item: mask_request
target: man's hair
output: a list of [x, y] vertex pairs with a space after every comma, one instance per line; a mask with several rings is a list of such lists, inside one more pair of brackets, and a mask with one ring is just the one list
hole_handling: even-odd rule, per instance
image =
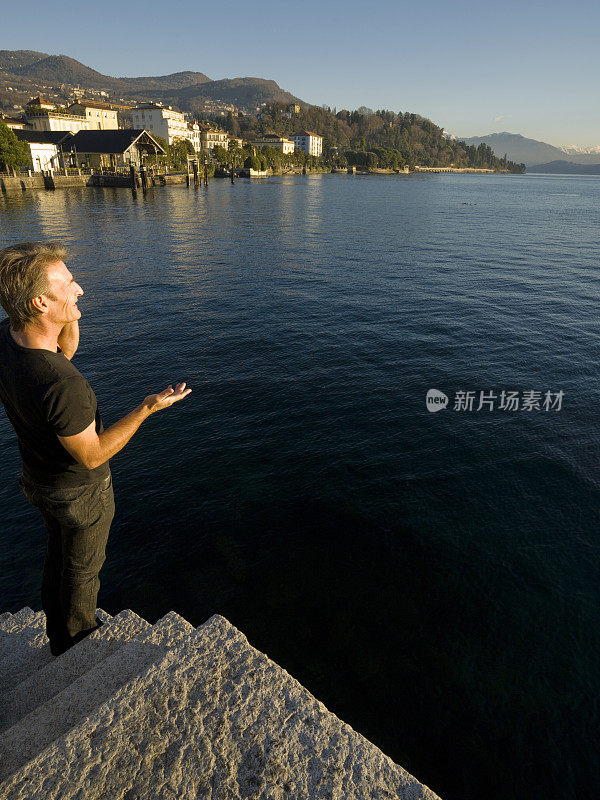
[[26, 327], [39, 314], [30, 303], [32, 299], [43, 294], [52, 299], [56, 299], [51, 292], [47, 274], [47, 267], [60, 261], [64, 261], [66, 250], [59, 242], [29, 242], [12, 245], [0, 251], [0, 303], [8, 315], [11, 327], [16, 331], [23, 331]]

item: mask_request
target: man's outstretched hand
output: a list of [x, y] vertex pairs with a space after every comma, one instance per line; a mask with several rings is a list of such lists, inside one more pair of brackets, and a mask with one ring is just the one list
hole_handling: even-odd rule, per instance
[[190, 387], [186, 389], [186, 382], [177, 384], [174, 389], [171, 384], [162, 392], [146, 397], [144, 404], [148, 409], [149, 413], [151, 414], [166, 408], [181, 400], [193, 391]]

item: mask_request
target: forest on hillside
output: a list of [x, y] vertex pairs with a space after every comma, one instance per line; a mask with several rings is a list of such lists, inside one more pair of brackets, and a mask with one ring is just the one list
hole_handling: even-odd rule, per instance
[[524, 172], [525, 166], [495, 156], [489, 145], [470, 146], [463, 142], [446, 138], [441, 128], [429, 120], [416, 114], [381, 110], [371, 113], [342, 110], [312, 106], [301, 106], [299, 113], [289, 114], [287, 104], [274, 103], [264, 108], [259, 116], [235, 116], [230, 112], [225, 122], [225, 128], [229, 133], [247, 139], [268, 133], [289, 136], [301, 130], [308, 130], [323, 136], [323, 156], [326, 163], [374, 168], [401, 168], [407, 164], [412, 170], [416, 165], [434, 167], [452, 166], [504, 170], [517, 173]]

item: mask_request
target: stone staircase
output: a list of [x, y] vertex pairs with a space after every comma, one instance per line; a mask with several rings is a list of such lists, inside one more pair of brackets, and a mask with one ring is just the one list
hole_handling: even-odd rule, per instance
[[0, 800], [140, 800], [144, 799], [269, 800], [436, 800], [437, 796], [329, 711], [290, 675], [250, 645], [242, 633], [217, 614], [196, 629], [172, 611], [153, 626], [128, 609], [112, 617], [98, 609], [103, 626], [60, 657], [51, 657], [43, 613], [24, 608], [16, 614], [0, 614]]

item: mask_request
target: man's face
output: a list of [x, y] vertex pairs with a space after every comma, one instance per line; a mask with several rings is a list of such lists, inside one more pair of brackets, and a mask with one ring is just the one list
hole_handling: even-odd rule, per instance
[[77, 304], [78, 297], [83, 294], [83, 290], [75, 281], [71, 273], [62, 261], [61, 261], [47, 267], [47, 273], [50, 290], [50, 294], [46, 295], [49, 308], [49, 320], [62, 325], [77, 320], [82, 316]]

